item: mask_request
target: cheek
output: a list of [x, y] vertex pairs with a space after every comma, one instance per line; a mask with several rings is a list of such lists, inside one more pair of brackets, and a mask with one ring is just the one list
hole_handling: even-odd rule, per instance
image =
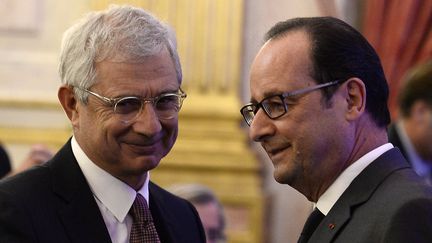
[[174, 119], [168, 122], [162, 123], [162, 126], [165, 132], [164, 136], [165, 136], [164, 140], [165, 146], [169, 148], [170, 149], [174, 144], [177, 138], [178, 134], [178, 123], [177, 119]]

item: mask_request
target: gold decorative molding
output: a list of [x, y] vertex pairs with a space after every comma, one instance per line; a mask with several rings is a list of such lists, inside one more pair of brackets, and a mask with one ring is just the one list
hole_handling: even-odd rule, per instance
[[49, 145], [51, 147], [60, 148], [67, 140], [71, 135], [70, 129], [55, 129], [37, 128], [9, 127], [2, 126], [0, 129], [0, 137], [3, 143], [22, 144], [28, 144], [28, 145], [41, 143]]
[[54, 110], [62, 110], [61, 106], [57, 101], [53, 101], [42, 99], [37, 100], [32, 98], [33, 99], [23, 98], [11, 97], [3, 98], [5, 97], [0, 97], [0, 108], [19, 109], [33, 109]]

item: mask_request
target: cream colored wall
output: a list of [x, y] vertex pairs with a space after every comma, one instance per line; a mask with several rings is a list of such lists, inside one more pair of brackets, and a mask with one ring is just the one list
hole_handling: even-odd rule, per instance
[[[60, 42], [62, 33], [71, 23], [85, 12], [88, 5], [85, 0], [76, 0], [72, 1], [62, 0], [21, 0], [19, 1], [35, 2], [36, 8], [33, 4], [21, 6], [31, 8], [29, 11], [36, 12], [38, 16], [36, 21], [35, 28], [25, 31], [20, 31], [0, 32], [0, 54], [2, 58], [0, 60], [0, 96], [3, 99], [7, 97], [26, 97], [30, 96], [39, 99], [56, 99], [56, 92], [59, 82], [58, 83], [57, 67]], [[20, 15], [19, 10], [15, 14]]]
[[[42, 128], [40, 129], [55, 128], [63, 129], [68, 126], [68, 122], [62, 111], [54, 107], [47, 109], [34, 109], [34, 107], [22, 107], [22, 101], [31, 100], [35, 103], [57, 103], [57, 89], [60, 83], [57, 73], [57, 69], [59, 49], [62, 33], [70, 24], [88, 10], [89, 5], [86, 0], [76, 0], [72, 1], [64, 0], [4, 0], [1, 9], [14, 18], [25, 19], [31, 16], [31, 28], [23, 29], [18, 28], [0, 29], [0, 126], [3, 130], [9, 128], [10, 136], [0, 137], [0, 141], [7, 142], [6, 147], [12, 158], [14, 167], [18, 165], [26, 155], [32, 142], [25, 144], [19, 143], [12, 139], [16, 134], [15, 127]], [[38, 140], [37, 134], [26, 134], [34, 137], [34, 143], [39, 142], [45, 143], [44, 139]], [[21, 129], [18, 133], [26, 133]]]

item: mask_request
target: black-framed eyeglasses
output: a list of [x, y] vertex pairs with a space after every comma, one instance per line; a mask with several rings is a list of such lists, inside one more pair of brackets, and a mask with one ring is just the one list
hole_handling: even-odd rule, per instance
[[96, 97], [102, 101], [109, 106], [113, 108], [113, 112], [119, 116], [120, 120], [126, 123], [134, 121], [141, 113], [146, 102], [147, 103], [151, 103], [159, 119], [171, 119], [177, 116], [180, 110], [184, 100], [188, 96], [180, 89], [175, 93], [164, 93], [158, 96], [145, 98], [144, 97], [128, 96], [124, 97], [110, 98], [106, 97], [84, 88], [76, 87]]
[[239, 110], [248, 125], [250, 126], [256, 114], [261, 107], [270, 119], [275, 119], [280, 117], [287, 113], [288, 109], [285, 99], [288, 97], [303, 94], [323, 88], [335, 85], [340, 83], [340, 79], [335, 81], [329, 82], [310, 87], [303, 89], [271, 96], [264, 98], [261, 102], [257, 103], [249, 103], [244, 106]]

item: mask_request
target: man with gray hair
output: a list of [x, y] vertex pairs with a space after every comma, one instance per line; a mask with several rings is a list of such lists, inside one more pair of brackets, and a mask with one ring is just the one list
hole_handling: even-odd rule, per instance
[[113, 6], [107, 10], [92, 13], [70, 28], [63, 37], [59, 70], [62, 84], [58, 92], [58, 98], [73, 127], [73, 136], [50, 161], [43, 165], [2, 181], [0, 185], [0, 242], [99, 242], [131, 243], [140, 242], [153, 243], [160, 242], [193, 243], [205, 242], [205, 235], [197, 212], [190, 202], [173, 195], [149, 181], [149, 171], [157, 167], [161, 159], [168, 154], [173, 146], [178, 134], [178, 113], [186, 95], [180, 87], [182, 78], [180, 63], [172, 36], [168, 28], [153, 16], [141, 9], [128, 6]]

